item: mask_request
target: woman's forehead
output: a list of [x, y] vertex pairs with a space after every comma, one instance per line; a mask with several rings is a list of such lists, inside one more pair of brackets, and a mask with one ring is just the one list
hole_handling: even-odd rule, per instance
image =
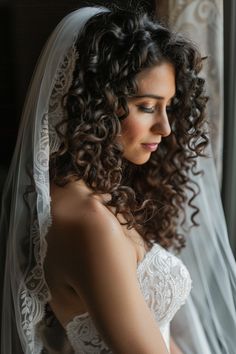
[[162, 63], [157, 65], [153, 67], [144, 69], [137, 75], [136, 80], [138, 87], [138, 91], [137, 95], [142, 96], [142, 95], [151, 96], [157, 96], [156, 99], [168, 98], [172, 98], [175, 94], [175, 69], [172, 64], [167, 62]]

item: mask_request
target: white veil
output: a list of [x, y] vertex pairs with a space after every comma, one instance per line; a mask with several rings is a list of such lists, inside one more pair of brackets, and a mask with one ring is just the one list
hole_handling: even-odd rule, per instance
[[73, 53], [75, 40], [88, 19], [94, 15], [109, 10], [99, 7], [86, 7], [70, 14], [61, 21], [48, 40], [41, 56], [30, 87], [23, 114], [14, 155], [4, 189], [3, 197], [1, 223], [1, 250], [6, 246], [1, 329], [1, 354], [16, 354], [21, 352], [17, 338], [19, 337], [24, 353], [31, 354], [41, 353], [42, 343], [37, 331], [37, 325], [43, 317], [45, 305], [51, 297], [44, 278], [43, 263], [46, 251], [45, 237], [50, 223], [49, 158], [49, 154], [57, 148], [57, 140], [54, 128], [54, 118], [58, 122], [62, 117], [63, 112], [60, 105], [60, 100], [67, 91], [70, 85], [73, 70], [72, 66], [75, 59]]
[[193, 201], [200, 210], [197, 220], [201, 226], [190, 229], [190, 233], [186, 234], [187, 242], [187, 247], [182, 251], [181, 256], [183, 262], [187, 265], [193, 281], [193, 286], [191, 294], [186, 303], [175, 316], [171, 328], [172, 333], [176, 341], [185, 354], [234, 354], [236, 346], [236, 264], [229, 244], [226, 226], [214, 162], [213, 156], [209, 145], [208, 152], [209, 158], [198, 157], [197, 169], [205, 171], [203, 175], [194, 176], [194, 181], [198, 183], [200, 187], [200, 195]]
[[[69, 87], [75, 58], [74, 41], [88, 19], [95, 14], [109, 10], [104, 8], [86, 7], [70, 14], [61, 21], [50, 37], [41, 56], [30, 87], [23, 114], [15, 151], [4, 190], [1, 221], [0, 247], [1, 251], [6, 250], [1, 329], [1, 354], [18, 354], [23, 352], [27, 354], [37, 354], [41, 352], [43, 344], [37, 327], [43, 317], [45, 305], [51, 297], [44, 278], [43, 263], [46, 251], [45, 235], [50, 224], [49, 153], [57, 149], [58, 144], [54, 127], [55, 122], [62, 118], [64, 113], [60, 105], [60, 100]], [[201, 192], [196, 201], [200, 207], [199, 227], [192, 229], [191, 235], [187, 235], [187, 247], [181, 256], [187, 265], [193, 280], [192, 295], [186, 305], [177, 314], [173, 322], [172, 333], [185, 354], [233, 354], [235, 350], [236, 336], [235, 292], [236, 278], [235, 263], [228, 242], [226, 227], [212, 158], [207, 159], [199, 158], [199, 167], [205, 171], [204, 176], [192, 176], [200, 184]], [[20, 349], [19, 340], [23, 349]]]

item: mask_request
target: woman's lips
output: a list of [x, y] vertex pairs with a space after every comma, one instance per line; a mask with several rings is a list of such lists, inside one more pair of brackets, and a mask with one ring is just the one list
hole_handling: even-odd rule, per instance
[[158, 143], [148, 143], [146, 144], [142, 144], [142, 145], [146, 150], [151, 151], [151, 152], [156, 150], [158, 147]]

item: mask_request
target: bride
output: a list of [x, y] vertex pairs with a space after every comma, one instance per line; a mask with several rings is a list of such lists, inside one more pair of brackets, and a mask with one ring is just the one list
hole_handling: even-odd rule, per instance
[[[33, 78], [24, 111], [15, 152], [5, 188], [2, 222], [3, 235], [7, 239], [2, 322], [2, 353], [21, 353], [20, 345], [24, 353], [77, 353], [208, 354], [232, 353], [234, 338], [225, 336], [223, 324], [214, 331], [213, 313], [208, 319], [209, 337], [202, 315], [202, 306], [211, 299], [215, 310], [216, 304], [221, 303], [220, 315], [227, 302], [232, 316], [228, 333], [235, 328], [235, 305], [231, 301], [235, 277], [235, 267], [226, 237], [224, 267], [228, 287], [225, 296], [207, 294], [209, 284], [216, 289], [219, 278], [212, 279], [211, 268], [217, 274], [215, 251], [218, 240], [213, 231], [205, 243], [213, 246], [209, 253], [204, 276], [193, 259], [201, 247], [200, 241], [187, 242], [186, 224], [199, 232], [207, 227], [202, 212], [206, 214], [204, 181], [199, 172], [205, 162], [204, 151], [208, 144], [205, 113], [207, 98], [204, 91], [204, 80], [199, 76], [202, 66], [201, 54], [190, 41], [164, 27], [144, 14], [96, 7], [85, 7], [70, 14], [57, 26], [47, 43]], [[186, 267], [177, 254], [186, 246]], [[224, 223], [218, 199], [214, 206]], [[197, 303], [196, 294], [202, 295], [202, 303]], [[60, 336], [53, 329], [54, 323], [61, 332]], [[213, 196], [217, 192], [213, 179]], [[202, 282], [206, 287], [199, 293]], [[214, 316], [218, 325], [218, 312]], [[224, 257], [219, 253], [218, 261]]]

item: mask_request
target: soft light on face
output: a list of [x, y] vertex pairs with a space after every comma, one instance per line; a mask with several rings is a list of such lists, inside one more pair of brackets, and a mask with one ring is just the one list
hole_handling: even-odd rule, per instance
[[129, 114], [121, 123], [121, 137], [119, 137], [119, 141], [122, 145], [124, 150], [123, 156], [132, 163], [139, 165], [148, 161], [151, 155], [158, 147], [162, 139], [171, 133], [167, 112], [170, 107], [172, 99], [175, 94], [175, 71], [173, 65], [167, 62], [162, 63], [151, 68], [145, 69], [137, 75], [138, 91], [137, 95], [128, 100]]

